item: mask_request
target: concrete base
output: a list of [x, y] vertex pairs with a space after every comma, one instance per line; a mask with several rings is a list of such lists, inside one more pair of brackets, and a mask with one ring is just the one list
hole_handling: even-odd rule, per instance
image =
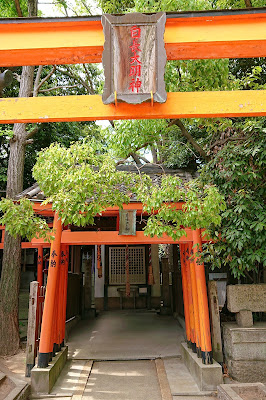
[[246, 328], [239, 327], [236, 323], [226, 323], [222, 324], [223, 328], [223, 334], [225, 358], [229, 373], [233, 378], [240, 382], [266, 382], [266, 370], [265, 366], [266, 362], [266, 323], [262, 322], [260, 323], [256, 323], [252, 326], [254, 327]]
[[266, 361], [249, 361], [251, 360], [243, 361], [238, 361], [230, 359], [226, 359], [226, 364], [228, 368], [228, 372], [233, 379], [241, 382], [245, 382], [250, 383], [259, 381], [266, 384]]
[[237, 383], [239, 384], [223, 384], [218, 387], [218, 400], [237, 400], [254, 399], [259, 400], [266, 399], [266, 387], [261, 383], [255, 383], [243, 384]]
[[244, 328], [240, 327], [235, 323], [222, 323], [225, 357], [238, 361], [242, 360], [245, 361], [266, 361], [266, 325], [265, 321], [260, 323], [255, 323], [252, 327], [248, 328]]
[[32, 369], [31, 374], [31, 384], [32, 392], [34, 393], [49, 394], [67, 361], [68, 347], [64, 347], [53, 359], [47, 368], [39, 368], [36, 366]]
[[181, 349], [184, 362], [190, 373], [196, 382], [198, 386], [201, 391], [210, 391], [217, 390], [217, 386], [223, 383], [222, 369], [221, 365], [214, 361], [213, 360], [213, 364], [209, 365], [202, 364], [202, 360], [198, 358], [196, 354], [191, 351], [188, 347], [186, 343], [181, 343]]

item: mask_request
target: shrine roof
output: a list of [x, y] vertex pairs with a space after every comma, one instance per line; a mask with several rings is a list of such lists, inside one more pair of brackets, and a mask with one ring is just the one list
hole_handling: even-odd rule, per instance
[[[172, 175], [181, 178], [183, 182], [187, 182], [197, 177], [198, 173], [192, 170], [184, 169], [175, 169], [167, 168], [162, 165], [146, 164], [138, 166], [131, 164], [127, 165], [123, 164], [117, 166], [117, 171], [123, 171], [131, 173], [144, 173], [150, 176], [154, 185], [160, 186], [162, 177], [164, 175]], [[34, 183], [34, 184], [17, 195], [14, 199], [18, 200], [24, 197], [28, 198], [34, 202], [39, 202], [45, 200], [46, 197], [44, 192], [39, 187], [38, 183]], [[136, 197], [133, 192], [131, 199], [131, 202], [136, 202]], [[125, 191], [121, 184], [121, 192]]]

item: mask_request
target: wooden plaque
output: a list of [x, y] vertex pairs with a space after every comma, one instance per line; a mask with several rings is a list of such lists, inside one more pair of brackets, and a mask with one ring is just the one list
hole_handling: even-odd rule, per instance
[[119, 235], [136, 235], [136, 210], [120, 210], [119, 213]]
[[166, 14], [161, 12], [153, 15], [146, 15], [139, 13], [128, 14], [121, 16], [115, 16], [106, 14], [102, 16], [102, 22], [105, 39], [103, 55], [102, 59], [105, 77], [105, 83], [103, 95], [103, 104], [115, 103], [115, 92], [118, 100], [133, 104], [137, 104], [149, 100], [153, 97], [153, 101], [162, 103], [166, 101], [167, 95], [165, 88], [164, 75], [165, 66], [167, 58], [164, 43], [164, 35], [166, 18]]

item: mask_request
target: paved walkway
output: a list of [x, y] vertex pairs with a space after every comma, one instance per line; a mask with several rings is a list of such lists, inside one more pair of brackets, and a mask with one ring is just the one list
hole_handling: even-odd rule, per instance
[[182, 329], [176, 320], [167, 316], [160, 316], [155, 313], [142, 311], [124, 311], [106, 312], [99, 315], [95, 320], [81, 321], [72, 332], [67, 343], [69, 347], [69, 359], [62, 373], [47, 400], [53, 398], [59, 400], [216, 400], [216, 396], [209, 393], [200, 392], [195, 382], [181, 360], [180, 344], [184, 339]]
[[123, 360], [127, 359], [132, 360], [166, 357], [181, 356], [180, 344], [184, 339], [182, 328], [172, 316], [161, 316], [154, 312], [124, 310], [120, 311], [104, 312], [93, 320], [81, 321], [71, 333], [68, 344], [69, 348], [69, 358], [76, 359], [111, 360]]

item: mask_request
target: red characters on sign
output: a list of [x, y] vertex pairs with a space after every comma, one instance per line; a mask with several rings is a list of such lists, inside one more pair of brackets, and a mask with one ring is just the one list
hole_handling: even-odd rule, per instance
[[131, 51], [135, 53], [136, 52], [141, 51], [140, 48], [140, 43], [138, 43], [137, 38], [133, 38], [133, 43], [131, 47], [130, 45]]
[[130, 30], [131, 32], [131, 36], [133, 40], [132, 46], [130, 46], [131, 52], [132, 50], [133, 56], [131, 57], [130, 68], [130, 76], [136, 77], [138, 78], [132, 78], [129, 88], [132, 92], [136, 92], [139, 93], [139, 89], [141, 88], [142, 81], [137, 77], [141, 77], [141, 61], [139, 60], [139, 56], [138, 52], [140, 52], [140, 44], [138, 40], [141, 36], [141, 28], [137, 26], [133, 26]]
[[134, 38], [140, 38], [141, 34], [141, 28], [136, 26], [135, 24], [130, 30], [131, 30], [131, 37]]
[[136, 88], [137, 92], [138, 93], [141, 86], [141, 82], [138, 77], [135, 81], [135, 78], [133, 78], [131, 82], [129, 87], [132, 91], [133, 93]]
[[130, 68], [130, 76], [141, 76], [141, 65], [131, 65]]

